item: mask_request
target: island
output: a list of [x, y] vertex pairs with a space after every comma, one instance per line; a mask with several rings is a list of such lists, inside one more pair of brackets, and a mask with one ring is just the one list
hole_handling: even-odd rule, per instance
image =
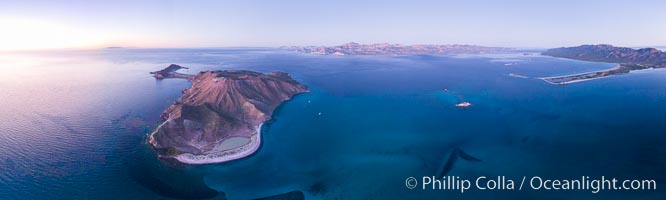
[[526, 76], [514, 73], [509, 73], [509, 76], [519, 78], [528, 78], [530, 77]]
[[195, 75], [182, 74], [175, 71], [184, 67], [172, 64], [165, 69], [151, 73], [156, 79], [173, 78], [181, 78], [189, 80], [192, 84], [191, 88], [183, 90], [183, 95], [160, 115], [163, 121], [148, 137], [148, 143], [155, 149], [160, 158], [172, 158], [180, 162], [190, 164], [203, 164], [224, 162], [239, 159], [252, 154], [259, 148], [261, 140], [261, 128], [263, 123], [271, 119], [273, 111], [282, 103], [290, 99], [295, 95], [309, 91], [306, 86], [292, 79], [287, 73], [275, 72], [265, 74], [244, 70], [202, 71]]
[[474, 54], [490, 52], [507, 51], [512, 50], [511, 48], [495, 47], [488, 47], [472, 45], [459, 45], [455, 44], [451, 45], [407, 45], [383, 43], [377, 44], [361, 44], [352, 42], [337, 46], [306, 46], [302, 47], [296, 46], [282, 48], [305, 53], [323, 55], [336, 55], [340, 56], [349, 55], [409, 55], [432, 54]]
[[666, 68], [666, 52], [661, 51], [654, 48], [649, 48], [635, 49], [624, 47], [617, 47], [605, 44], [599, 45], [584, 45], [576, 47], [566, 47], [550, 49], [542, 53], [542, 55], [585, 61], [614, 63], [618, 64], [614, 67], [609, 69], [598, 71], [567, 75], [563, 76], [545, 77], [540, 79], [552, 84], [563, 85], [578, 82], [606, 77], [611, 75], [627, 73], [631, 71], [654, 68]]
[[179, 65], [174, 64], [170, 64], [167, 68], [158, 71], [152, 72], [149, 73], [152, 74], [154, 78], [158, 79], [173, 78], [179, 78], [190, 79], [194, 77], [194, 75], [184, 74], [176, 72], [177, 70], [182, 69], [190, 69]]

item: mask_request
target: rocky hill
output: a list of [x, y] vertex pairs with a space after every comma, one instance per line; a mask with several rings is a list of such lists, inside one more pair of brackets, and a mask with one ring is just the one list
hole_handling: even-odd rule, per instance
[[636, 49], [624, 47], [617, 47], [605, 44], [599, 45], [585, 45], [574, 47], [566, 47], [550, 49], [542, 53], [544, 55], [586, 61], [617, 63], [625, 65], [641, 65], [647, 67], [659, 68], [666, 67], [666, 52], [661, 51], [654, 48], [650, 48]]
[[[256, 149], [251, 149], [246, 145], [230, 148], [225, 147], [224, 141], [230, 138], [247, 138], [248, 143], [257, 142], [260, 125], [271, 118], [273, 110], [284, 101], [288, 100], [297, 94], [309, 91], [306, 87], [294, 80], [286, 73], [276, 72], [265, 74], [251, 71], [239, 70], [227, 70], [223, 71], [204, 71], [187, 78], [192, 81], [192, 87], [183, 91], [183, 96], [163, 112], [162, 117], [165, 122], [161, 125], [150, 135], [149, 143], [158, 150], [161, 156], [174, 157], [182, 162], [196, 164], [217, 162], [235, 159], [248, 155], [258, 148], [258, 144], [249, 144]], [[170, 72], [162, 75], [169, 77]]]

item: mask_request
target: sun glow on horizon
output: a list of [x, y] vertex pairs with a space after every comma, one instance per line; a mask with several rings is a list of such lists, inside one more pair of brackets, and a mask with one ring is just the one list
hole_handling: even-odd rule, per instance
[[0, 31], [0, 50], [5, 51], [11, 51], [51, 49], [74, 48], [84, 48], [100, 46], [108, 42], [108, 35], [94, 33], [90, 30], [81, 29], [53, 22], [41, 20], [10, 18], [0, 17], [0, 27], [3, 31]]

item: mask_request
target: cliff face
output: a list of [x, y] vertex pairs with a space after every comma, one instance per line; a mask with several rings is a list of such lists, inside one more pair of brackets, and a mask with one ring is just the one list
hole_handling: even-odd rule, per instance
[[609, 45], [584, 45], [576, 47], [567, 47], [550, 49], [542, 53], [543, 55], [587, 61], [602, 62], [628, 64], [641, 65], [658, 68], [666, 67], [666, 53], [656, 49], [652, 48], [635, 49], [623, 47], [616, 47]]
[[225, 71], [209, 71], [201, 72], [191, 77], [192, 87], [183, 91], [183, 96], [163, 112], [162, 117], [165, 122], [151, 136], [149, 142], [164, 155], [176, 155], [184, 153], [200, 155], [218, 151], [221, 143], [231, 137], [249, 137], [255, 134], [257, 126], [270, 119], [273, 111], [278, 105], [295, 95], [308, 91], [306, 87], [294, 80], [286, 73], [275, 72], [266, 74], [243, 70], [237, 71], [229, 70]]

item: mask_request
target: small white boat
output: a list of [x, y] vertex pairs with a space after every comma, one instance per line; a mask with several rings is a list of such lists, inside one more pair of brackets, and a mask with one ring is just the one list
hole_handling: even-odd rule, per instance
[[472, 105], [471, 103], [467, 102], [463, 102], [458, 104], [454, 105], [457, 107], [468, 107]]

